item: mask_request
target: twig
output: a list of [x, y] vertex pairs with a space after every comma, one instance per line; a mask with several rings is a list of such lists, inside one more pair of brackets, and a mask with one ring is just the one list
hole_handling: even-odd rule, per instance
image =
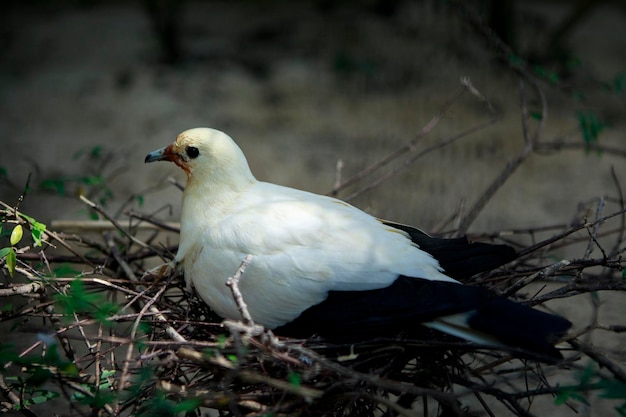
[[[618, 236], [617, 236], [613, 247], [610, 252], [609, 256], [612, 257], [618, 254], [626, 232], [626, 215], [622, 215], [620, 218], [620, 226]], [[611, 177], [612, 179], [618, 194], [618, 203], [620, 207], [626, 207], [624, 196], [620, 182], [615, 171], [614, 166], [611, 166]]]
[[242, 316], [243, 320], [245, 324], [253, 326], [255, 325], [254, 321], [249, 312], [247, 308], [247, 305], [239, 288], [239, 282], [241, 277], [244, 273], [248, 265], [252, 261], [253, 256], [249, 254], [243, 260], [235, 274], [227, 279], [226, 284], [230, 289], [239, 311]]
[[125, 235], [128, 239], [142, 247], [147, 248], [154, 250], [154, 248], [146, 244], [142, 241], [133, 236], [123, 227], [117, 223], [117, 221], [110, 216], [97, 204], [87, 199], [84, 195], [79, 195], [80, 200], [103, 216], [119, 231]]
[[28, 284], [17, 285], [4, 289], [0, 289], [0, 297], [7, 296], [28, 294], [37, 293], [44, 290], [44, 284], [37, 282], [33, 282]]
[[[50, 223], [50, 227], [56, 230], [61, 230], [67, 233], [96, 232], [101, 232], [116, 229], [119, 227], [106, 220], [90, 220], [86, 221], [78, 220], [54, 220]], [[133, 217], [134, 217], [144, 221], [132, 227], [133, 229], [140, 230], [166, 230], [176, 232], [180, 230], [180, 222], [159, 222], [146, 216], [142, 216], [137, 213], [131, 212]]]
[[611, 214], [598, 219], [592, 223], [585, 223], [572, 227], [572, 228], [554, 236], [536, 244], [528, 247], [518, 252], [518, 258], [525, 256], [543, 247], [547, 246], [564, 238], [576, 232], [581, 230], [592, 226], [596, 224], [602, 223], [614, 217], [622, 215], [626, 212], [626, 207]]
[[[459, 224], [457, 235], [465, 235], [471, 225], [486, 205], [526, 159], [532, 153], [537, 137], [531, 137], [529, 132], [528, 123], [528, 112], [526, 98], [526, 94], [523, 80], [520, 79], [520, 97], [522, 112], [523, 137], [525, 145], [521, 152], [511, 160], [507, 164], [497, 177], [492, 182], [468, 211]], [[543, 112], [547, 112], [547, 107], [545, 107]], [[539, 132], [539, 127], [537, 133]]]
[[[418, 141], [432, 131], [447, 112], [460, 98], [465, 93], [469, 91], [481, 100], [486, 103], [493, 116], [493, 106], [473, 87], [469, 78], [461, 78], [462, 88], [451, 98], [443, 104], [433, 118], [416, 134], [412, 140], [341, 183], [335, 185], [329, 194], [335, 196], [342, 190], [350, 186], [355, 184], [405, 154], [415, 151]], [[489, 122], [480, 124], [448, 139], [440, 141], [438, 144], [427, 148], [421, 152], [409, 162], [405, 161], [404, 166], [408, 165], [424, 155], [434, 150], [447, 145], [459, 139], [485, 127], [495, 122], [495, 118], [492, 117]], [[398, 168], [382, 176], [376, 180], [374, 184], [367, 187], [357, 193], [352, 194], [344, 199], [349, 200], [373, 188], [394, 175], [403, 168]]]
[[566, 260], [562, 260], [559, 262], [544, 268], [539, 271], [516, 282], [508, 288], [502, 291], [501, 295], [505, 297], [509, 297], [510, 296], [522, 288], [526, 287], [528, 285], [539, 278], [552, 276], [554, 274], [572, 263]]

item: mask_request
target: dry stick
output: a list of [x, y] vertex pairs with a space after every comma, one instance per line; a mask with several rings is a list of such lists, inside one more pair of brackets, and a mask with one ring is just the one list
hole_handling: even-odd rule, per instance
[[[67, 233], [90, 232], [101, 232], [113, 229], [118, 229], [118, 227], [107, 220], [53, 220], [50, 226], [56, 230], [61, 230]], [[137, 225], [133, 226], [133, 229], [144, 230], [158, 230], [162, 229], [175, 232], [179, 232], [180, 228], [180, 223], [176, 222], [160, 222], [147, 216], [140, 215], [131, 211], [130, 215], [143, 221], [143, 222]]]
[[[480, 17], [463, 2], [456, 0], [451, 3], [461, 11], [463, 15], [493, 47], [496, 53], [515, 71], [520, 75], [520, 97], [522, 101], [522, 128], [526, 145], [523, 151], [514, 160], [510, 162], [483, 194], [470, 210], [468, 214], [460, 225], [458, 234], [465, 234], [472, 223], [487, 203], [519, 166], [533, 149], [537, 143], [544, 129], [548, 113], [547, 100], [538, 82], [528, 69], [526, 64], [516, 55], [512, 49], [499, 38], [491, 28], [482, 21]], [[541, 113], [537, 127], [533, 135], [529, 135], [528, 120], [529, 120], [523, 80], [529, 82], [533, 87], [540, 102]], [[516, 61], [510, 58], [517, 57]]]
[[487, 127], [494, 123], [497, 119], [493, 118], [489, 120], [467, 129], [446, 139], [444, 139], [431, 146], [424, 148], [423, 150], [412, 157], [404, 160], [401, 165], [392, 169], [361, 189], [360, 189], [343, 199], [348, 201], [378, 186], [385, 181], [396, 175], [408, 166], [412, 164], [424, 156], [435, 150], [445, 147], [462, 138]]
[[[131, 359], [134, 349], [136, 334], [143, 317], [163, 293], [167, 288], [167, 286], [162, 286], [156, 294], [143, 306], [134, 323], [129, 337], [130, 341], [127, 347], [126, 355], [123, 366], [119, 384], [118, 391], [120, 394], [125, 388], [126, 382], [130, 376], [128, 371], [130, 367]], [[116, 400], [116, 413], [120, 414], [119, 401]]]
[[142, 241], [133, 236], [120, 225], [107, 213], [97, 204], [89, 200], [84, 196], [80, 194], [80, 200], [103, 216], [113, 224], [115, 228], [125, 235], [128, 239], [144, 248], [154, 249]]
[[411, 141], [386, 156], [343, 182], [335, 185], [329, 194], [335, 196], [343, 189], [352, 185], [367, 177], [394, 160], [407, 153], [415, 150], [415, 146], [418, 140], [430, 132], [438, 123], [456, 101], [467, 91], [471, 91], [469, 87], [470, 83], [462, 81], [463, 85], [461, 89], [440, 108], [438, 112], [415, 136]]
[[602, 248], [597, 240], [598, 229], [599, 229], [601, 223], [597, 222], [604, 207], [605, 203], [604, 197], [600, 197], [597, 206], [595, 219], [592, 230], [586, 227], [589, 237], [589, 241], [583, 257], [584, 260], [589, 259], [591, 255], [594, 245], [598, 246], [603, 254], [605, 259], [607, 258], [606, 254]]
[[501, 296], [508, 297], [527, 285], [540, 278], [543, 278], [551, 276], [555, 273], [562, 269], [571, 264], [572, 263], [566, 260], [561, 260], [561, 261], [549, 266], [544, 268], [539, 271], [516, 282], [512, 285], [501, 292]]
[[536, 151], [558, 151], [566, 149], [581, 149], [600, 152], [613, 156], [617, 156], [626, 158], [626, 149], [613, 147], [594, 143], [585, 143], [584, 141], [570, 142], [566, 142], [562, 140], [549, 141], [551, 142], [543, 141], [536, 143]]
[[607, 358], [603, 353], [599, 352], [591, 346], [576, 340], [570, 340], [569, 343], [575, 348], [579, 351], [584, 353], [595, 361], [600, 365], [606, 368], [610, 372], [619, 380], [626, 383], [626, 371]]
[[608, 281], [598, 282], [598, 279], [581, 282], [573, 282], [541, 296], [534, 298], [526, 303], [527, 305], [532, 306], [557, 298], [567, 298], [576, 295], [590, 292], [603, 291], [626, 291], [626, 281], [622, 279], [616, 279]]
[[550, 238], [531, 246], [524, 249], [518, 252], [518, 259], [541, 248], [551, 244], [564, 238], [565, 237], [583, 229], [590, 227], [597, 223], [601, 223], [612, 218], [626, 213], [626, 207], [614, 213], [609, 215], [608, 215], [597, 220], [592, 223], [585, 223], [574, 227]]
[[[21, 399], [14, 393], [12, 389], [8, 387], [4, 378], [4, 372], [0, 372], [0, 392], [10, 401], [10, 405], [6, 407], [8, 408], [15, 409], [15, 407], [20, 406], [22, 403]], [[27, 406], [21, 409], [23, 415], [30, 416], [35, 416], [35, 414], [30, 411]]]
[[134, 227], [142, 228], [140, 227], [147, 227], [143, 223], [150, 225], [155, 228], [173, 232], [178, 233], [180, 232], [180, 222], [164, 222], [150, 215], [148, 215], [132, 210], [131, 210], [126, 213], [130, 218], [135, 218], [143, 222]]
[[[522, 118], [523, 136], [525, 144], [523, 149], [513, 160], [509, 161], [505, 167], [495, 179], [481, 195], [461, 221], [456, 235], [464, 235], [482, 210], [498, 191], [533, 151], [533, 145], [537, 138], [531, 138], [528, 129], [528, 112], [526, 102], [526, 94], [523, 80], [520, 80], [520, 96], [522, 111]], [[543, 114], [547, 113], [547, 108], [543, 107]]]
[[[84, 256], [58, 255], [48, 255], [47, 260], [52, 263], [86, 263], [85, 259], [89, 260], [91, 265], [102, 265], [106, 264], [108, 259], [104, 257]], [[150, 251], [145, 251], [141, 253], [134, 253], [127, 255], [127, 260], [131, 262], [134, 261], [141, 260], [155, 256], [161, 256], [163, 255], [150, 246]], [[27, 253], [17, 254], [18, 259], [29, 260], [40, 260], [40, 255], [37, 253]], [[165, 254], [165, 259], [171, 258], [170, 253], [176, 251], [178, 246], [175, 245], [164, 248]]]
[[[172, 327], [167, 319], [158, 308], [150, 303], [149, 311], [155, 314], [155, 317], [165, 325], [166, 334], [175, 341], [183, 342], [187, 340]], [[112, 255], [120, 265], [129, 279], [133, 282], [138, 283], [139, 281], [127, 262], [123, 259], [116, 246], [112, 242], [112, 240], [109, 235], [108, 244], [111, 250]], [[143, 292], [147, 289], [142, 285], [137, 285], [137, 291]], [[162, 287], [166, 289], [166, 286]]]
[[22, 295], [36, 293], [41, 292], [45, 288], [44, 285], [39, 282], [34, 282], [29, 284], [17, 285], [13, 286], [9, 288], [4, 289], [0, 289], [0, 297], [7, 296], [18, 295]]
[[[626, 230], [626, 217], [624, 214], [620, 219], [620, 225], [619, 232], [614, 245], [610, 252], [610, 257], [615, 257], [620, 251], [620, 247], [624, 238], [624, 234]], [[619, 198], [618, 197], [619, 207], [626, 207], [625, 201], [620, 182], [615, 171], [614, 166], [611, 166], [611, 176], [617, 190]]]
[[241, 277], [244, 273], [248, 265], [251, 261], [253, 257], [250, 253], [243, 260], [235, 274], [226, 280], [226, 284], [230, 289], [239, 311], [242, 317], [245, 324], [253, 326], [255, 325], [254, 321], [249, 312], [247, 308], [247, 305], [239, 288], [239, 282]]

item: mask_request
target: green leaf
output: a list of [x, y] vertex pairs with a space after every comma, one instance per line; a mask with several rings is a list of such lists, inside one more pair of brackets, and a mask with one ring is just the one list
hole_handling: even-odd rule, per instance
[[55, 192], [61, 196], [65, 196], [65, 180], [59, 179], [52, 179], [48, 180], [45, 180], [40, 183], [40, 187], [41, 189]]
[[[626, 90], [626, 73], [619, 73], [615, 78], [613, 82], [613, 92], [619, 94], [623, 94]], [[0, 176], [1, 178], [1, 173]]]
[[33, 404], [39, 404], [44, 403], [52, 399], [61, 397], [59, 393], [53, 391], [41, 390], [35, 390], [28, 403]]
[[556, 405], [561, 405], [572, 399], [576, 400], [584, 404], [588, 405], [589, 403], [587, 399], [579, 392], [578, 392], [576, 388], [565, 388], [560, 390], [556, 397], [555, 397], [554, 401]]
[[119, 311], [119, 306], [113, 303], [107, 302], [102, 305], [95, 310], [94, 314], [94, 318], [104, 325], [111, 326], [113, 323], [108, 319]]
[[89, 294], [85, 289], [83, 280], [75, 279], [70, 284], [70, 288], [67, 294], [57, 294], [55, 297], [59, 305], [59, 307], [69, 315], [73, 315], [75, 313], [91, 313], [95, 311], [95, 306], [101, 298], [96, 294]]
[[602, 392], [600, 396], [604, 398], [617, 399], [626, 399], [626, 383], [618, 380], [608, 380], [604, 379], [606, 380], [601, 380], [598, 384]]
[[13, 248], [9, 247], [5, 247], [0, 249], [0, 258], [4, 258], [9, 252], [13, 250]]
[[104, 177], [97, 175], [95, 176], [91, 176], [83, 177], [79, 180], [84, 184], [89, 186], [98, 185], [99, 185], [105, 182]]
[[228, 336], [225, 335], [225, 334], [221, 334], [217, 336], [217, 341], [218, 349], [224, 349], [228, 341]]
[[54, 278], [55, 277], [73, 277], [79, 275], [81, 272], [74, 268], [69, 264], [61, 264], [61, 265], [53, 269]]
[[37, 247], [42, 246], [42, 238], [46, 230], [46, 225], [42, 223], [36, 222], [32, 225], [31, 231], [31, 235], [33, 239], [34, 243], [34, 246]]
[[599, 119], [599, 118], [595, 113], [591, 112], [577, 112], [577, 117], [579, 124], [579, 126], [582, 132], [584, 142], [588, 145], [596, 141], [601, 133], [608, 125]]
[[10, 240], [10, 244], [13, 246], [17, 245], [21, 240], [23, 236], [23, 228], [21, 224], [17, 224], [14, 228], [11, 234]]
[[6, 263], [10, 276], [13, 277], [15, 272], [16, 266], [16, 254], [14, 249], [12, 248], [8, 248], [10, 249], [6, 256]]
[[98, 158], [102, 156], [103, 148], [102, 146], [98, 145], [96, 145], [91, 149], [90, 154], [91, 157]]
[[560, 81], [560, 77], [558, 73], [558, 72], [550, 70], [542, 66], [538, 65], [534, 68], [536, 74], [540, 77], [546, 80], [552, 84], [556, 84]]
[[510, 54], [508, 58], [509, 63], [511, 66], [518, 67], [522, 67], [524, 63], [524, 60], [519, 56], [515, 54]]
[[301, 384], [301, 375], [295, 372], [293, 372], [288, 375], [288, 377], [289, 383], [296, 387], [299, 387]]

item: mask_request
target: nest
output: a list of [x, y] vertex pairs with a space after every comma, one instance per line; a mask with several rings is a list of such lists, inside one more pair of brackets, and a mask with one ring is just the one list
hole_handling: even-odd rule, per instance
[[[6, 301], [1, 320], [14, 328], [37, 325], [40, 329], [32, 344], [24, 348], [0, 344], [2, 409], [20, 411], [25, 415], [45, 415], [36, 402], [65, 401], [72, 415], [321, 415], [336, 416], [427, 415], [450, 416], [479, 415], [532, 415], [534, 408], [562, 403], [574, 410], [581, 406], [580, 400], [608, 384], [626, 384], [626, 374], [615, 354], [586, 343], [586, 335], [597, 329], [618, 333], [625, 328], [601, 324], [597, 319], [601, 304], [596, 304], [593, 319], [568, 337], [564, 361], [548, 364], [518, 357], [517, 353], [477, 346], [428, 330], [420, 340], [402, 338], [368, 340], [353, 344], [330, 344], [315, 338], [304, 340], [280, 338], [253, 322], [237, 289], [237, 278], [244, 270], [234, 271], [229, 283], [242, 312], [242, 321], [223, 321], [194, 295], [185, 291], [182, 278], [169, 273], [168, 268], [145, 271], [150, 259], [169, 260], [175, 249], [158, 246], [159, 235], [173, 228], [137, 213], [129, 226], [122, 226], [112, 219], [90, 224], [101, 229], [101, 239], [89, 239], [90, 231], [74, 234], [52, 232], [9, 205], [3, 204], [4, 226], [22, 227], [24, 236], [31, 232], [32, 245], [11, 242], [17, 255], [13, 265], [5, 254], [4, 269], [24, 278], [21, 284], [12, 279], [0, 289], [0, 294]], [[503, 294], [533, 305], [601, 290], [624, 291], [623, 224], [624, 209], [610, 215], [583, 222], [521, 251], [521, 258], [506, 269], [475, 277], [473, 285], [486, 285]], [[553, 249], [584, 240], [588, 248], [581, 259], [548, 263], [547, 244]], [[603, 233], [600, 226], [613, 218], [622, 218], [621, 227]], [[599, 246], [600, 235], [617, 237], [615, 246], [609, 250]], [[534, 236], [547, 230], [511, 231], [516, 236]], [[551, 287], [534, 296], [539, 281]], [[601, 257], [592, 258], [590, 247], [600, 247]], [[49, 274], [65, 264], [65, 276]], [[91, 207], [107, 218], [101, 207], [89, 202]], [[151, 230], [143, 240], [138, 237], [145, 228]], [[70, 269], [89, 271], [70, 276]]]

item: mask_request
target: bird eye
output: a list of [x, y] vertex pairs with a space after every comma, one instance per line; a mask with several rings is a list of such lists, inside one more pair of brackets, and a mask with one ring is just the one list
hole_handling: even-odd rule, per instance
[[186, 149], [186, 153], [189, 158], [194, 159], [199, 156], [199, 152], [198, 148], [191, 146], [187, 146]]

